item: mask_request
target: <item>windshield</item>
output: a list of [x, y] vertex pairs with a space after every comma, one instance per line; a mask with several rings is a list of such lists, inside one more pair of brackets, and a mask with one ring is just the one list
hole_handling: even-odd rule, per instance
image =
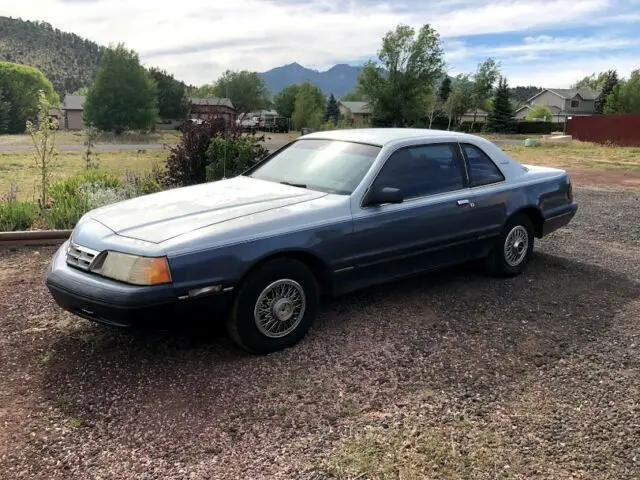
[[259, 179], [290, 184], [316, 190], [345, 195], [351, 194], [358, 185], [371, 166], [381, 148], [376, 146], [333, 140], [309, 139], [297, 141], [254, 170], [248, 176]]

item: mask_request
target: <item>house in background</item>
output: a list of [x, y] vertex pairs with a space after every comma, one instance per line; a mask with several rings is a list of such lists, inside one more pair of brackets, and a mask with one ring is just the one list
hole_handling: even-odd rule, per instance
[[85, 96], [75, 95], [66, 95], [63, 100], [62, 119], [59, 119], [60, 127], [69, 130], [82, 130], [85, 126], [83, 118], [83, 108], [85, 100]]
[[[485, 123], [488, 116], [488, 112], [482, 109], [478, 108], [475, 112], [476, 112], [475, 117], [475, 123], [477, 124], [481, 123]], [[460, 123], [467, 122], [474, 122], [474, 110], [470, 110], [463, 114], [460, 118]]]
[[189, 119], [204, 119], [223, 118], [227, 124], [235, 123], [236, 117], [235, 109], [230, 99], [217, 97], [199, 98], [189, 98]]
[[[224, 118], [226, 122], [231, 123], [235, 121], [235, 110], [230, 100], [226, 98], [210, 97], [212, 98], [189, 98], [189, 118], [195, 119], [214, 118]], [[64, 96], [62, 112], [57, 115], [60, 123], [60, 127], [69, 130], [82, 130], [85, 126], [83, 115], [85, 96], [73, 95]], [[157, 124], [156, 128], [162, 129], [175, 128], [181, 123], [179, 119], [175, 119], [164, 123]]]
[[371, 117], [371, 113], [366, 102], [360, 101], [338, 101], [338, 107], [341, 115], [343, 115], [352, 118], [354, 125], [362, 125], [368, 123]]
[[558, 123], [565, 123], [567, 116], [577, 116], [592, 115], [596, 114], [595, 107], [595, 101], [598, 96], [599, 92], [587, 89], [551, 89], [547, 88], [530, 98], [523, 106], [516, 110], [515, 115], [518, 120], [523, 120], [534, 106], [539, 105], [547, 106], [551, 111], [553, 116], [552, 121]]

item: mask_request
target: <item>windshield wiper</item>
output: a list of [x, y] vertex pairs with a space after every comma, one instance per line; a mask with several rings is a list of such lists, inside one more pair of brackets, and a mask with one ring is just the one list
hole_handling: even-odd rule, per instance
[[305, 184], [288, 182], [286, 181], [282, 181], [278, 183], [282, 184], [300, 188], [307, 188], [307, 185]]

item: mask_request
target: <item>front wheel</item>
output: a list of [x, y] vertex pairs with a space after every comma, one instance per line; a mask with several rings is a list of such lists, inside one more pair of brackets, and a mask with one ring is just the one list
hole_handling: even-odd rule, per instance
[[508, 221], [500, 236], [497, 239], [486, 262], [489, 271], [493, 274], [498, 276], [507, 277], [515, 276], [523, 272], [531, 257], [534, 244], [534, 231], [533, 226], [529, 218], [523, 214], [517, 214]]
[[302, 263], [293, 259], [284, 258], [270, 261], [260, 266], [247, 277], [236, 294], [227, 323], [227, 328], [232, 339], [240, 346], [251, 353], [264, 354], [279, 350], [295, 344], [303, 338], [313, 323], [317, 314], [319, 299], [319, 288], [313, 273]]

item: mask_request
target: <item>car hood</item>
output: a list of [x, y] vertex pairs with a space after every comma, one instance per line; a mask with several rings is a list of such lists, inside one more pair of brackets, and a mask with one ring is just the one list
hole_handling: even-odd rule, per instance
[[120, 236], [156, 243], [160, 243], [175, 237], [201, 228], [270, 210], [285, 207], [320, 198], [327, 195], [326, 193], [299, 188], [272, 182], [241, 176], [189, 187], [178, 188], [136, 198], [104, 207], [90, 212], [87, 216], [99, 222]]

